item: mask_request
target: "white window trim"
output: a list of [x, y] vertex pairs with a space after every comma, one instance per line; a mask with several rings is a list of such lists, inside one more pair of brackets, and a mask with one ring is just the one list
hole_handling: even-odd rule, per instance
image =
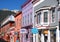
[[[41, 16], [40, 19], [40, 23], [38, 23], [39, 26], [41, 23]], [[42, 12], [38, 12], [37, 15], [40, 13]], [[39, 21], [39, 20], [38, 19], [38, 21]]]
[[[39, 25], [41, 26], [42, 22], [42, 20], [39, 21], [41, 22], [37, 24], [37, 21], [35, 21], [36, 23], [34, 24]], [[38, 16], [36, 15], [41, 12], [41, 17], [39, 18], [42, 18], [42, 12], [41, 11], [39, 12], [36, 14], [34, 15]]]
[[[43, 12], [43, 24], [44, 26], [48, 26], [49, 24], [49, 10], [43, 10], [42, 14]], [[48, 22], [44, 22], [44, 12], [48, 12]]]
[[60, 21], [60, 17], [59, 16], [60, 16], [59, 12], [60, 14], [60, 11], [58, 11], [58, 17], [58, 21]]
[[33, 7], [37, 6], [38, 5], [44, 1], [45, 0], [40, 0], [40, 1], [33, 5]]
[[51, 13], [51, 23], [56, 23], [55, 22], [55, 18], [54, 17], [54, 22], [52, 20], [52, 10]]

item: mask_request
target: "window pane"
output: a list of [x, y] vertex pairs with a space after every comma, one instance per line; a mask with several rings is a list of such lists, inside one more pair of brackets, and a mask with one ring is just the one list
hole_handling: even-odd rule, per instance
[[32, 23], [32, 12], [30, 15], [30, 23]]
[[54, 22], [54, 17], [55, 19], [54, 12], [55, 14], [55, 9], [53, 7], [52, 12], [52, 22]]
[[41, 13], [38, 13], [37, 16], [37, 21], [38, 19], [37, 24], [40, 23], [41, 15]]
[[48, 13], [46, 12], [44, 12], [44, 22], [48, 22]]
[[37, 18], [35, 14], [34, 19], [34, 24], [38, 23], [37, 22]]

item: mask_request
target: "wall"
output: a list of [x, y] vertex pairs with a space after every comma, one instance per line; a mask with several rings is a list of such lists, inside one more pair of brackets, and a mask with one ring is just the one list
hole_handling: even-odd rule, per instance
[[21, 26], [22, 18], [22, 13], [18, 14], [17, 15], [15, 18], [15, 29], [16, 31], [20, 30]]
[[[24, 27], [24, 26], [27, 26], [33, 23], [32, 22], [30, 22], [31, 20], [29, 19], [33, 16], [31, 16], [32, 15], [32, 12], [33, 10], [32, 10], [33, 8], [32, 2], [29, 2], [25, 7], [22, 8], [22, 17], [24, 17], [22, 18], [22, 26]], [[29, 15], [29, 16], [28, 16]], [[31, 16], [31, 17], [30, 16]], [[29, 21], [29, 22], [28, 21]]]
[[[20, 40], [20, 35], [22, 35], [20, 34], [20, 30], [22, 25], [21, 24], [22, 24], [22, 12], [17, 13], [17, 15], [15, 16], [15, 32], [17, 32], [17, 34], [15, 34], [15, 38], [14, 38], [14, 41], [16, 42], [18, 40], [19, 41]], [[19, 34], [19, 35], [18, 34]], [[19, 37], [19, 38], [18, 37]], [[18, 39], [17, 38], [18, 38]]]

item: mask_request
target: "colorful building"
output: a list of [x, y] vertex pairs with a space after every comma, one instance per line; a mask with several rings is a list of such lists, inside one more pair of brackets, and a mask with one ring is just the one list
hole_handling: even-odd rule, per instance
[[20, 12], [16, 14], [15, 19], [15, 41], [18, 42], [16, 41], [20, 42], [20, 31], [22, 24], [22, 12]]
[[[34, 13], [34, 27], [37, 28], [39, 33], [36, 34], [36, 42], [59, 42], [59, 20], [58, 17], [59, 15], [58, 15], [58, 12], [60, 12], [60, 11], [58, 11], [59, 8], [60, 7], [59, 5], [58, 2], [60, 3], [60, 1], [57, 0], [42, 0], [42, 1], [40, 0], [40, 1], [33, 5], [34, 9], [33, 13]], [[32, 41], [35, 42], [35, 39]], [[33, 38], [35, 38], [34, 36]], [[60, 13], [59, 13], [60, 14]]]
[[21, 31], [21, 42], [32, 42], [33, 38], [32, 40], [33, 37], [32, 36], [31, 30], [33, 26], [33, 12], [32, 14], [33, 10], [33, 7], [32, 0], [28, 0], [23, 6], [22, 4], [22, 27], [20, 33]]
[[[15, 27], [14, 26], [14, 22], [15, 20], [13, 15], [9, 15], [11, 16], [8, 16], [2, 21], [1, 26], [1, 34], [2, 36], [6, 41], [10, 42], [11, 37], [12, 33], [12, 30], [13, 32]], [[13, 39], [15, 38], [11, 38]], [[14, 35], [14, 34], [13, 33], [13, 35]], [[15, 40], [13, 40], [13, 41], [14, 41]]]

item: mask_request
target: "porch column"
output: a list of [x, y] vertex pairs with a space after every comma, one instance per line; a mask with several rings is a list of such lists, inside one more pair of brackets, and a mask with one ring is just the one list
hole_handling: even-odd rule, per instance
[[41, 34], [41, 42], [44, 42], [44, 36], [45, 35]]
[[26, 42], [26, 33], [24, 33], [23, 36], [23, 42]]
[[56, 32], [56, 42], [59, 42], [59, 26], [55, 26], [57, 27]]
[[33, 42], [37, 41], [35, 39], [36, 34], [33, 34]]
[[48, 42], [50, 42], [50, 30], [48, 30]]
[[36, 42], [38, 42], [39, 38], [38, 40], [38, 32], [36, 35]]

